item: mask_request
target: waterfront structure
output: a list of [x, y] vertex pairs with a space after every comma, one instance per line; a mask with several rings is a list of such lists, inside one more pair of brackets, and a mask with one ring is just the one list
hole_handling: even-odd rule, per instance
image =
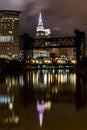
[[63, 55], [65, 55], [67, 58], [72, 59], [72, 58], [76, 59], [76, 49], [74, 48], [63, 48], [59, 49], [58, 55], [59, 57]]
[[76, 59], [76, 48], [67, 48], [67, 57], [70, 59], [74, 59], [72, 58]]
[[12, 10], [0, 10], [0, 57], [3, 58], [18, 59], [19, 59], [19, 32], [20, 34], [19, 30], [20, 20], [19, 16], [21, 12]]

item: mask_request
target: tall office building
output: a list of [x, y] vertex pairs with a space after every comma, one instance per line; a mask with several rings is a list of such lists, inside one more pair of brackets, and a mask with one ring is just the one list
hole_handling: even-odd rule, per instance
[[40, 11], [39, 15], [38, 24], [36, 31], [36, 38], [38, 38], [42, 37], [40, 38], [45, 37], [49, 37], [51, 33], [50, 29], [45, 29], [43, 25], [42, 15]]
[[[36, 38], [43, 38], [50, 37], [51, 32], [50, 29], [45, 29], [44, 26], [42, 18], [42, 16], [41, 12], [39, 13], [38, 24], [36, 30]], [[38, 49], [37, 51], [37, 49], [33, 51], [33, 56], [34, 58], [39, 57], [49, 57], [50, 53], [50, 51], [45, 49], [46, 50], [42, 49]], [[42, 47], [47, 45], [50, 43], [48, 42], [43, 42], [45, 43], [41, 42], [40, 42], [35, 43], [39, 46], [43, 46]]]
[[17, 11], [9, 10], [0, 10], [0, 57], [6, 58], [17, 59], [19, 58], [19, 30], [20, 20], [19, 16], [21, 12]]

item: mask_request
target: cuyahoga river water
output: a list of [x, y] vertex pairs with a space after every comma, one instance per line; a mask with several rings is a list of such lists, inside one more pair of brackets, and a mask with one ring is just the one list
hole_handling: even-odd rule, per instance
[[30, 71], [26, 71], [19, 75], [20, 76], [14, 75], [10, 75], [2, 73], [0, 73], [0, 130], [4, 130], [2, 129], [8, 130], [12, 129], [13, 130], [40, 130], [38, 129], [47, 130], [65, 130], [63, 129], [70, 130], [85, 130], [87, 127], [87, 93], [87, 77], [86, 73], [80, 72], [79, 71], [71, 73], [69, 70], [34, 70]]

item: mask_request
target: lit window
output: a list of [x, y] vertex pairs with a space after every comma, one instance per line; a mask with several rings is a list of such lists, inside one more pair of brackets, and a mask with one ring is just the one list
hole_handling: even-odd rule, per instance
[[0, 42], [11, 42], [12, 40], [12, 36], [0, 36]]
[[13, 31], [9, 31], [10, 35], [12, 32]]

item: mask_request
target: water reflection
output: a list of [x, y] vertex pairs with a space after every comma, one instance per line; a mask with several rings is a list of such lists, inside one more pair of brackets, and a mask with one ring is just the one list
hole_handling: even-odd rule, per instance
[[51, 102], [50, 101], [44, 102], [44, 100], [38, 101], [40, 100], [37, 100], [37, 105], [36, 103], [37, 107], [36, 107], [39, 114], [39, 124], [41, 128], [43, 123], [43, 117], [45, 109], [46, 110], [50, 110], [51, 106]]
[[[25, 89], [29, 96], [30, 95], [29, 92], [32, 94], [34, 99], [38, 99], [38, 94], [40, 99], [40, 97], [42, 98], [43, 96], [43, 99], [48, 100], [63, 102], [74, 102], [74, 100], [76, 104], [76, 108], [80, 108], [80, 107], [83, 103], [85, 106], [86, 94], [86, 79], [85, 81], [86, 75], [85, 77], [84, 73], [69, 73], [69, 70], [68, 73], [59, 73], [59, 70], [50, 70], [52, 71], [46, 70], [40, 70], [36, 71], [32, 71], [26, 72], [26, 76], [24, 75], [23, 75], [19, 77], [21, 78], [23, 76], [23, 77], [20, 83], [20, 87], [26, 88]], [[30, 98], [26, 97], [26, 101], [28, 98], [28, 102]], [[23, 91], [24, 93], [24, 90]]]
[[[31, 73], [28, 73], [25, 71], [22, 76], [21, 75], [19, 79], [22, 79], [18, 81], [22, 81], [20, 83], [20, 91], [21, 103], [25, 104], [23, 105], [28, 105], [33, 99], [33, 91], [31, 83], [32, 83], [31, 76], [29, 78], [28, 74], [31, 75]], [[30, 83], [30, 81], [31, 81], [31, 82]]]
[[43, 122], [43, 115], [45, 111], [46, 109], [47, 111], [48, 106], [51, 106], [51, 102], [53, 107], [53, 102], [56, 102], [57, 104], [62, 103], [72, 103], [75, 105], [75, 109], [78, 110], [85, 107], [86, 105], [86, 89], [87, 85], [86, 76], [84, 73], [77, 73], [79, 72], [73, 73], [68, 72], [70, 71], [49, 70], [38, 70], [36, 71], [28, 71], [23, 72], [20, 76], [6, 75], [3, 74], [3, 78], [0, 74], [0, 125], [3, 126], [9, 125], [18, 124], [20, 120], [20, 116], [19, 114], [20, 110], [20, 106], [23, 107], [27, 107], [32, 103], [33, 103], [37, 105], [36, 108], [38, 112], [40, 121], [40, 126], [42, 126]]
[[52, 91], [53, 94], [54, 92], [57, 93], [63, 91], [68, 91], [70, 92], [71, 90], [72, 94], [75, 90], [76, 82], [76, 74], [71, 74], [67, 73], [69, 74], [66, 73], [64, 74], [53, 71], [55, 70], [51, 71], [44, 70], [42, 71], [31, 72], [33, 73], [31, 78], [30, 77], [30, 75], [31, 71], [28, 75], [28, 79], [30, 79], [31, 79], [32, 84], [33, 90], [37, 90], [42, 89], [45, 91], [45, 90], [48, 91]]
[[81, 109], [79, 108], [85, 107], [86, 103], [86, 86], [87, 84], [85, 75], [82, 74], [84, 73], [80, 74], [77, 73], [76, 82], [77, 80], [76, 85], [75, 98], [76, 105], [76, 109]]
[[17, 84], [17, 79], [14, 78], [10, 76], [6, 76], [6, 78], [4, 74], [4, 78], [2, 75], [3, 78], [0, 78], [0, 126], [2, 126], [18, 124], [19, 120], [19, 109], [18, 111], [19, 102], [18, 97], [19, 93], [18, 88], [15, 88], [18, 83]]

